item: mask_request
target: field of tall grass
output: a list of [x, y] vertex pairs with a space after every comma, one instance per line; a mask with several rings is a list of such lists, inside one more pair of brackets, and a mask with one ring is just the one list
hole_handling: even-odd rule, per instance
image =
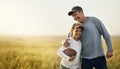
[[[61, 40], [65, 38], [66, 37], [43, 37], [35, 36], [37, 37], [31, 36], [26, 36], [28, 37], [24, 36], [25, 37], [18, 36], [20, 37], [14, 36], [0, 36], [0, 69], [57, 69], [59, 68], [59, 64], [61, 59], [56, 53], [58, 49], [60, 46]], [[107, 60], [108, 67], [110, 67], [107, 69], [120, 69], [120, 57], [119, 52], [120, 54], [120, 38], [112, 38], [112, 40], [114, 51], [114, 56], [110, 59]], [[105, 47], [105, 44], [104, 45]]]

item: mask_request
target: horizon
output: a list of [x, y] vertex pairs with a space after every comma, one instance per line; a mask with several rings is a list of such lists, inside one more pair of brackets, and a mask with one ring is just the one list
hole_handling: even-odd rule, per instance
[[[41, 37], [43, 38], [46, 37], [44, 38], [49, 37], [54, 37], [52, 38], [57, 37], [62, 37], [67, 38], [67, 35], [1, 35], [0, 33], [0, 38], [3, 37], [14, 37], [12, 38], [17, 37], [22, 37], [20, 38], [26, 37], [24, 38], [28, 37], [32, 37], [30, 38], [35, 37]], [[109, 36], [112, 38], [120, 38], [120, 35], [116, 36]], [[101, 36], [102, 38], [104, 37], [102, 36]]]

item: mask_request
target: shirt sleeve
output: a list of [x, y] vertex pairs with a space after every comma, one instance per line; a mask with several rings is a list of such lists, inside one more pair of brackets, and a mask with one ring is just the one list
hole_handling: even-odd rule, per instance
[[103, 38], [104, 38], [107, 45], [107, 49], [109, 50], [113, 50], [112, 45], [111, 38], [107, 30], [102, 22], [98, 19], [97, 18], [97, 22], [95, 22], [97, 26], [98, 30], [99, 31], [102, 36], [103, 34]]
[[68, 61], [69, 61], [70, 57], [63, 53], [65, 52], [63, 52], [66, 48], [63, 46], [61, 46], [57, 52], [57, 55]]

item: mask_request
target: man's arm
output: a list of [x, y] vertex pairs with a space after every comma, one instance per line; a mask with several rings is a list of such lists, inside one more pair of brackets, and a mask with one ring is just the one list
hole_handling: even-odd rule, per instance
[[108, 50], [106, 54], [106, 57], [109, 58], [113, 56], [113, 51], [111, 39], [109, 34], [102, 22], [98, 19], [97, 20], [96, 24], [99, 31], [102, 36], [103, 34], [103, 38], [104, 38], [107, 45], [107, 48]]

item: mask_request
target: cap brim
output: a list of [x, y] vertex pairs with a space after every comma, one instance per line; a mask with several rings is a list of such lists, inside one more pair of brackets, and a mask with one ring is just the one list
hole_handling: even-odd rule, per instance
[[75, 12], [77, 11], [75, 10], [71, 10], [73, 11], [68, 12], [69, 17], [70, 16]]

